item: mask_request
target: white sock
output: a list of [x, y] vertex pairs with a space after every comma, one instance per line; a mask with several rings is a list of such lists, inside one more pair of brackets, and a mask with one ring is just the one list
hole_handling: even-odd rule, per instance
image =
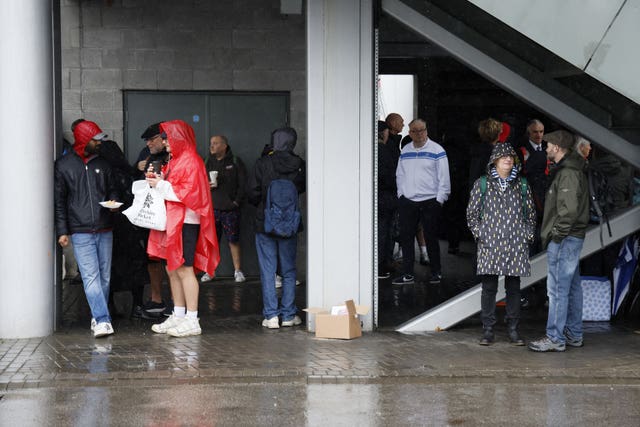
[[421, 254], [423, 257], [427, 257], [428, 255], [427, 256], [427, 251], [426, 246], [420, 246], [420, 250]]
[[187, 311], [186, 313], [186, 317], [190, 319], [197, 319], [198, 317], [198, 312], [197, 310], [195, 311]]
[[184, 307], [174, 306], [173, 312], [175, 316], [176, 317], [181, 318], [185, 317], [186, 311], [186, 307]]

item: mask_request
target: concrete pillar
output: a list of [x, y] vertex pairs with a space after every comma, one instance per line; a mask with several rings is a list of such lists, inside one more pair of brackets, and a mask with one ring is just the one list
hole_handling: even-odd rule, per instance
[[[358, 304], [373, 305], [374, 278], [373, 273], [373, 221], [374, 79], [372, 0], [315, 0], [307, 2], [307, 50], [308, 184], [307, 188], [308, 210], [308, 305], [325, 307], [340, 304], [346, 299], [353, 299]], [[372, 315], [364, 317], [364, 330], [372, 329]], [[311, 322], [308, 327], [313, 330], [314, 326]]]
[[53, 329], [54, 284], [53, 271], [54, 261], [53, 228], [53, 104], [52, 33], [52, 13], [50, 1], [37, 0], [2, 1], [0, 4], [0, 91], [0, 146], [3, 157], [0, 170], [0, 338], [17, 338], [49, 335]]

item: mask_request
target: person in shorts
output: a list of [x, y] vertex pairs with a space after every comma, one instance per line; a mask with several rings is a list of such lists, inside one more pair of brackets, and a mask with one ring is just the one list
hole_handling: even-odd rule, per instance
[[146, 180], [152, 188], [156, 188], [165, 200], [167, 220], [166, 231], [150, 230], [147, 252], [150, 256], [164, 259], [174, 301], [173, 314], [164, 322], [152, 325], [152, 331], [176, 337], [200, 335], [201, 331], [198, 315], [199, 284], [195, 274], [195, 270], [213, 274], [219, 262], [220, 257], [208, 180], [204, 163], [197, 153], [194, 130], [182, 119], [160, 123], [161, 137], [165, 146], [171, 157], [160, 174], [153, 172], [147, 173]]
[[[211, 137], [210, 142], [209, 156], [205, 159], [205, 165], [210, 178], [211, 197], [213, 202], [215, 221], [217, 236], [225, 235], [228, 242], [234, 268], [234, 281], [240, 283], [246, 280], [241, 268], [240, 228], [241, 214], [240, 206], [245, 197], [246, 177], [246, 169], [241, 159], [234, 155], [229, 145], [227, 137], [223, 135], [216, 135]], [[206, 274], [201, 277], [202, 282], [211, 280], [210, 275]]]

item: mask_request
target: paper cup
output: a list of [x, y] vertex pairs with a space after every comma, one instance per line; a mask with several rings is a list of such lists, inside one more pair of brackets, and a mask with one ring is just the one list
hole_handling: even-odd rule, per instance
[[210, 182], [215, 185], [217, 185], [217, 179], [218, 171], [210, 171], [209, 174]]

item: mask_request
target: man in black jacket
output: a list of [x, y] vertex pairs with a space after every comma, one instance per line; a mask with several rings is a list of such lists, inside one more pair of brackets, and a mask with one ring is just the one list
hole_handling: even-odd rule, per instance
[[[228, 143], [227, 137], [223, 135], [217, 135], [210, 138], [210, 155], [204, 160], [207, 171], [211, 177], [211, 171], [215, 173], [215, 179], [210, 179], [211, 193], [218, 240], [224, 232], [228, 242], [234, 267], [234, 281], [240, 283], [246, 280], [241, 268], [240, 227], [241, 218], [240, 207], [245, 195], [246, 179], [246, 170], [241, 160], [234, 155]], [[201, 281], [211, 280], [210, 276], [206, 273], [202, 276]]]
[[[141, 317], [147, 319], [157, 319], [164, 315], [168, 316], [171, 312], [171, 306], [167, 306], [162, 296], [162, 284], [165, 274], [164, 268], [160, 260], [148, 258], [146, 251], [150, 229], [138, 228], [138, 233], [144, 253], [141, 257], [145, 260], [150, 284], [149, 300], [143, 303], [144, 283], [140, 283], [132, 290], [134, 308], [132, 313], [133, 317]], [[151, 124], [140, 136], [145, 142], [145, 146], [140, 152], [134, 166], [136, 180], [145, 179], [145, 173], [150, 171], [161, 174], [162, 168], [169, 162], [169, 154], [166, 150], [161, 136], [160, 123]]]
[[[301, 319], [296, 315], [297, 309], [295, 300], [297, 234], [287, 238], [277, 237], [265, 232], [265, 207], [268, 190], [273, 180], [284, 179], [294, 182], [298, 195], [306, 190], [306, 168], [304, 160], [293, 153], [297, 138], [297, 132], [292, 128], [287, 127], [275, 130], [272, 134], [272, 141], [273, 151], [257, 160], [248, 183], [248, 201], [257, 207], [255, 220], [256, 232], [256, 246], [260, 267], [263, 298], [263, 326], [271, 329], [280, 328], [278, 316], [282, 316], [282, 326], [292, 326], [301, 324]], [[281, 304], [279, 308], [275, 285], [275, 277], [279, 260], [283, 279]], [[302, 231], [302, 222], [299, 223], [298, 232]]]
[[389, 129], [386, 123], [382, 121], [378, 121], [378, 156], [377, 160], [378, 170], [378, 279], [384, 279], [388, 278], [392, 275], [393, 251], [393, 245], [391, 233], [392, 222], [395, 211], [397, 207], [397, 197], [396, 178], [395, 174], [397, 163], [393, 150], [398, 147], [390, 146]]
[[91, 329], [96, 338], [114, 333], [108, 308], [113, 239], [112, 230], [112, 214], [109, 208], [100, 206], [100, 202], [119, 200], [109, 163], [97, 155], [101, 141], [107, 135], [92, 121], [83, 121], [74, 128], [75, 141], [72, 152], [56, 161], [54, 186], [55, 198], [55, 221], [59, 245], [63, 247], [72, 242], [75, 256], [82, 278], [86, 297], [92, 313]]

